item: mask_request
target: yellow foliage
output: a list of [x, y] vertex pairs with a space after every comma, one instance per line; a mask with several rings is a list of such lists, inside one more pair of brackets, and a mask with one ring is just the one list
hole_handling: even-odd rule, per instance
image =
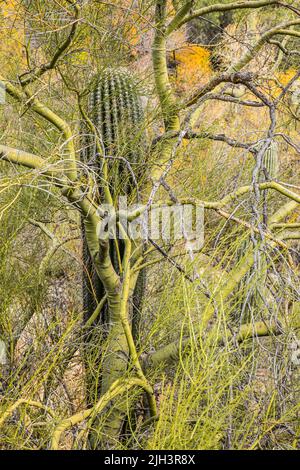
[[295, 211], [289, 218], [288, 216], [287, 223], [297, 223], [299, 220], [300, 213], [297, 211]]
[[4, 0], [4, 2], [2, 2], [1, 10], [4, 17], [9, 17], [15, 13], [18, 6], [16, 0]]
[[[123, 0], [116, 0], [115, 4], [120, 4], [121, 8], [119, 9], [117, 8], [113, 10], [112, 16], [110, 20], [112, 28], [118, 31], [118, 35], [122, 35], [124, 39], [124, 44], [132, 57], [136, 57], [137, 53], [136, 47], [141, 43], [143, 37], [143, 33], [140, 15], [132, 6], [131, 1]], [[125, 17], [127, 21], [124, 26], [124, 21]]]
[[128, 38], [130, 43], [132, 46], [136, 46], [140, 41], [140, 33], [137, 27], [133, 24], [132, 24], [127, 34], [128, 34]]
[[277, 97], [282, 91], [281, 85], [282, 87], [286, 86], [296, 74], [298, 72], [294, 69], [292, 68], [285, 71], [286, 72], [280, 71], [275, 73], [275, 80], [270, 80], [269, 83], [270, 93], [273, 97]]
[[5, 73], [12, 68], [17, 71], [18, 67], [22, 61], [24, 56], [23, 46], [25, 41], [25, 37], [24, 24], [22, 18], [22, 5], [17, 0], [7, 0], [1, 3], [0, 10], [0, 52], [1, 70]]
[[290, 69], [289, 69], [284, 72], [279, 72], [276, 74], [276, 78], [277, 78], [281, 85], [286, 86], [291, 80], [295, 75], [297, 72], [298, 71], [292, 68]]
[[183, 91], [188, 90], [198, 85], [212, 73], [210, 62], [210, 52], [206, 49], [200, 46], [191, 44], [193, 45], [187, 45], [173, 52], [172, 55], [173, 62], [175, 66], [176, 72], [175, 74], [176, 86]]

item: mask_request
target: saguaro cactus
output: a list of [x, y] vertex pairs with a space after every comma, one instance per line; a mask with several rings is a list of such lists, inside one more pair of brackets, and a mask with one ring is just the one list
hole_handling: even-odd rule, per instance
[[[133, 173], [136, 173], [143, 160], [143, 143], [144, 135], [141, 129], [143, 118], [143, 109], [140, 95], [136, 81], [123, 67], [119, 69], [107, 69], [96, 78], [94, 88], [90, 95], [89, 104], [89, 114], [100, 135], [105, 156], [110, 159], [109, 183], [111, 192], [115, 197], [121, 194], [128, 196], [134, 189]], [[95, 154], [93, 137], [87, 141], [85, 160], [94, 161], [101, 177], [100, 160]]]
[[[134, 78], [130, 75], [126, 69], [107, 69], [96, 77], [94, 87], [89, 98], [88, 115], [96, 129], [102, 146], [102, 155], [98, 154], [95, 144], [95, 137], [90, 130], [85, 130], [83, 134], [83, 141], [82, 160], [93, 169], [99, 179], [99, 203], [104, 203], [103, 174], [102, 169], [103, 159], [106, 158], [108, 162], [108, 173], [106, 181], [115, 204], [118, 196], [127, 196], [130, 203], [136, 194], [136, 182], [140, 179], [143, 167], [144, 155], [144, 142], [145, 138], [142, 125], [143, 115], [141, 96]], [[83, 279], [84, 319], [90, 318], [105, 293], [103, 286], [97, 274], [85, 240], [84, 228], [83, 231], [83, 256], [85, 265]], [[145, 272], [141, 271], [136, 284], [130, 307], [133, 322], [138, 322], [140, 308], [144, 290], [145, 280]], [[115, 270], [119, 273], [119, 263], [124, 251], [123, 240], [110, 240], [110, 254]], [[107, 309], [105, 303], [95, 324], [103, 326], [102, 330], [106, 330], [105, 326], [109, 321]], [[88, 387], [89, 401], [94, 401], [99, 392], [90, 384], [93, 380], [87, 381]], [[136, 323], [133, 327], [133, 331], [137, 331]]]

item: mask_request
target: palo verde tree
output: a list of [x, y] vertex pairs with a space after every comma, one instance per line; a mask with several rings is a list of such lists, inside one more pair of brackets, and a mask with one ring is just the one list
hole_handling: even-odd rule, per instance
[[[41, 367], [13, 392], [19, 376], [29, 365], [32, 350], [28, 346], [20, 364], [6, 372], [0, 413], [0, 429], [13, 424], [13, 414], [24, 412], [29, 421], [41, 413], [51, 432], [51, 443], [42, 433], [32, 434], [32, 443], [58, 450], [71, 427], [79, 431], [71, 447], [96, 448], [122, 448], [140, 446], [180, 446], [189, 438], [187, 446], [214, 448], [261, 448], [272, 421], [279, 425], [286, 419], [292, 434], [290, 448], [299, 446], [298, 404], [289, 397], [278, 404], [274, 389], [266, 408], [266, 419], [259, 428], [258, 421], [248, 422], [239, 409], [247, 403], [254, 365], [249, 343], [255, 350], [260, 338], [267, 337], [274, 341], [276, 358], [279, 338], [290, 337], [297, 346], [296, 333], [300, 324], [298, 240], [300, 236], [297, 212], [300, 201], [296, 167], [288, 181], [278, 177], [277, 168], [284, 158], [283, 148], [299, 154], [299, 145], [285, 122], [297, 124], [299, 117], [289, 102], [299, 80], [300, 72], [292, 69], [283, 84], [278, 67], [278, 53], [291, 58], [300, 54], [289, 46], [289, 38], [300, 39], [300, 4], [270, 0], [212, 2], [155, 0], [132, 6], [130, 2], [64, 1], [15, 1], [12, 18], [6, 17], [5, 35], [22, 26], [24, 30], [18, 67], [6, 66], [0, 76], [6, 92], [7, 105], [21, 128], [10, 132], [3, 131], [0, 148], [1, 168], [1, 191], [11, 198], [3, 203], [3, 214], [12, 210], [22, 190], [48, 193], [53, 224], [56, 210], [72, 213], [64, 240], [59, 240], [43, 221], [31, 219], [31, 224], [40, 229], [53, 242], [38, 272], [42, 277], [54, 254], [71, 240], [71, 225], [75, 223], [83, 235], [84, 255], [78, 267], [79, 278], [84, 272], [84, 301], [61, 335], [52, 335], [55, 363], [51, 351], [44, 356]], [[168, 65], [168, 51], [195, 18], [199, 22], [229, 13], [236, 30], [228, 32], [225, 25], [219, 36], [226, 60], [184, 94], [178, 93]], [[176, 239], [165, 246], [163, 240], [134, 236], [127, 223], [134, 225], [153, 210], [188, 205], [204, 210], [205, 243], [196, 253], [176, 245]], [[51, 404], [51, 386], [63, 377], [74, 359], [79, 357], [84, 384], [85, 401], [69, 412]], [[243, 132], [235, 134], [228, 124], [230, 118], [213, 120], [215, 109], [219, 114], [233, 108], [242, 121]], [[250, 40], [243, 41], [239, 27], [243, 18], [258, 13], [260, 17]], [[218, 144], [233, 152], [232, 173], [223, 163], [213, 166]], [[172, 426], [174, 407], [187, 416], [188, 425]], [[9, 349], [9, 337], [1, 332], [0, 364]], [[36, 137], [23, 145], [22, 124]], [[240, 432], [246, 425], [254, 429], [247, 443]], [[118, 197], [127, 195], [130, 203], [126, 210], [118, 205]], [[246, 161], [242, 182], [239, 186], [240, 160]], [[183, 434], [182, 442], [171, 441], [178, 430]], [[43, 374], [47, 392], [41, 394], [40, 379]], [[142, 43], [145, 36], [151, 43], [151, 51]], [[26, 324], [38, 315], [38, 305]], [[146, 290], [143, 274], [148, 269]], [[216, 406], [226, 410], [218, 416]], [[251, 123], [254, 115], [258, 121], [256, 127]], [[111, 222], [114, 229], [102, 230]], [[184, 246], [190, 246], [184, 232]], [[260, 416], [256, 407], [252, 416]]]

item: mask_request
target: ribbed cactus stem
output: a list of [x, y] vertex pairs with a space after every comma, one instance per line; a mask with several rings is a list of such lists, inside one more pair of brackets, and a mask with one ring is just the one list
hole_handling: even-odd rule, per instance
[[[88, 115], [97, 129], [102, 141], [105, 156], [109, 157], [108, 164], [109, 172], [107, 181], [114, 199], [119, 195], [131, 195], [133, 188], [132, 172], [141, 175], [144, 151], [143, 132], [141, 132], [143, 119], [143, 110], [140, 90], [137, 85], [137, 81], [126, 69], [120, 68], [118, 69], [108, 69], [99, 74], [95, 80], [95, 86], [89, 97], [88, 110]], [[82, 160], [89, 165], [95, 161], [95, 169], [101, 178], [101, 167], [100, 156], [95, 155], [95, 137], [91, 135], [85, 139], [85, 150], [82, 154]], [[99, 185], [101, 180], [99, 177]]]
[[[86, 124], [83, 141], [82, 161], [93, 168], [98, 177], [99, 185], [99, 204], [105, 202], [103, 187], [103, 158], [107, 158], [108, 175], [106, 183], [109, 187], [114, 203], [119, 195], [125, 195], [132, 198], [135, 194], [135, 187], [131, 171], [136, 175], [135, 179], [139, 180], [144, 171], [143, 165], [145, 136], [142, 131], [143, 115], [142, 103], [136, 80], [128, 71], [122, 68], [116, 69], [110, 68], [100, 73], [95, 79], [95, 84], [88, 101], [88, 116], [96, 128], [99, 136], [104, 154], [99, 155], [96, 150], [95, 137]], [[83, 226], [83, 254], [85, 265], [83, 288], [84, 306], [86, 320], [90, 317], [105, 294], [104, 288], [94, 268], [92, 259], [88, 251]], [[137, 278], [135, 288], [128, 307], [132, 318], [132, 326], [133, 332], [138, 331], [139, 313], [145, 285], [145, 272], [142, 270]], [[92, 404], [96, 396], [105, 391], [105, 385], [108, 381], [104, 371], [99, 384], [102, 380], [101, 389], [95, 387], [93, 366], [89, 375], [89, 363], [87, 357], [87, 367], [88, 401]], [[124, 250], [124, 240], [110, 240], [110, 255], [114, 268], [118, 273]], [[98, 317], [97, 324], [103, 326], [102, 330], [107, 331], [109, 341], [117, 341], [111, 335], [111, 324], [110, 314], [107, 303], [105, 303]], [[109, 367], [109, 360], [113, 361], [113, 356], [105, 359], [105, 367]], [[120, 421], [122, 414], [117, 414], [116, 422]], [[86, 342], [91, 342], [92, 335]], [[87, 352], [91, 346], [87, 344]], [[97, 343], [99, 348], [99, 341], [95, 338]], [[126, 370], [126, 361], [123, 362]], [[131, 170], [127, 167], [129, 163]]]
[[126, 133], [126, 138], [130, 140], [134, 135], [138, 125], [140, 125], [143, 118], [143, 110], [140, 95], [137, 89], [137, 85], [133, 77], [125, 69], [109, 69], [98, 75], [94, 89], [91, 94], [89, 102], [89, 112], [103, 139], [107, 151], [112, 146], [116, 146], [118, 140], [125, 136], [123, 131], [124, 125], [132, 132], [131, 136]]
[[278, 177], [279, 171], [279, 161], [278, 144], [274, 141], [272, 141], [270, 145], [266, 151], [264, 155], [262, 164], [265, 169], [266, 169], [268, 177], [272, 179], [276, 179]]

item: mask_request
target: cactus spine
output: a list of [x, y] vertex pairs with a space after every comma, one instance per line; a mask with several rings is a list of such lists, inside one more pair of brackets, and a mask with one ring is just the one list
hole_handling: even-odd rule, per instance
[[[266, 177], [265, 172], [266, 170], [268, 179], [277, 179], [279, 172], [279, 159], [278, 144], [274, 141], [272, 141], [267, 149], [264, 154], [262, 160], [260, 176], [260, 181], [265, 181]], [[259, 143], [255, 147], [257, 152], [259, 152], [263, 144]]]
[[[85, 129], [83, 136], [83, 149], [81, 158], [83, 162], [92, 167], [99, 178], [99, 203], [103, 202], [102, 169], [102, 157], [108, 157], [108, 182], [114, 202], [119, 195], [125, 195], [132, 198], [135, 193], [135, 186], [132, 174], [129, 170], [127, 161], [139, 181], [143, 167], [144, 147], [144, 135], [142, 131], [143, 110], [141, 101], [135, 81], [126, 69], [108, 69], [96, 77], [94, 89], [90, 94], [88, 106], [88, 114], [98, 132], [102, 145], [103, 155], [99, 156], [95, 149], [95, 136]], [[93, 313], [97, 305], [105, 294], [103, 285], [98, 277], [88, 250], [83, 229], [83, 254], [85, 265], [83, 280], [83, 301], [86, 321]], [[141, 271], [138, 277], [129, 309], [133, 323], [138, 322], [140, 308], [145, 286], [145, 272]], [[95, 390], [95, 384], [99, 378], [95, 380], [91, 371], [92, 378], [87, 377], [88, 401], [92, 404], [101, 392], [101, 384]], [[109, 330], [108, 308], [105, 304], [98, 318], [97, 323], [104, 332]], [[119, 272], [119, 264], [115, 240], [110, 240], [110, 254], [115, 270]], [[121, 259], [124, 252], [123, 240], [117, 240], [118, 249]], [[138, 330], [137, 325], [133, 325], [133, 330]], [[96, 338], [97, 347], [99, 348], [99, 342]], [[99, 368], [96, 358], [96, 368]], [[87, 341], [91, 340], [91, 336]]]

